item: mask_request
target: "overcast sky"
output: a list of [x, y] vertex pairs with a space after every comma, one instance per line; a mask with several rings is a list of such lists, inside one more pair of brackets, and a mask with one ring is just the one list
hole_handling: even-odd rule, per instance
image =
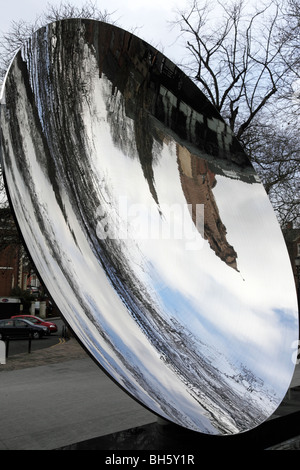
[[[174, 54], [178, 54], [178, 41], [175, 40], [179, 32], [171, 31], [168, 22], [174, 18], [174, 10], [178, 4], [183, 8], [189, 0], [94, 0], [99, 9], [114, 12], [113, 19], [118, 20], [118, 25], [128, 30], [138, 27], [135, 33], [155, 46], [171, 59], [175, 59]], [[28, 22], [32, 22], [47, 9], [47, 4], [56, 5], [60, 5], [61, 0], [10, 0], [8, 1], [0, 0], [1, 4], [0, 27], [0, 34], [9, 31], [12, 21], [24, 20]], [[86, 3], [85, 0], [66, 0], [75, 5], [81, 6]]]

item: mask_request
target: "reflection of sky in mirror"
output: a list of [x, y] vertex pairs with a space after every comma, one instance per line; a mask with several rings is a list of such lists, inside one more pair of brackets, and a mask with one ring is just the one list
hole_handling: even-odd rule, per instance
[[[67, 182], [61, 175], [56, 189], [52, 186], [50, 172], [44, 161], [44, 142], [32, 123], [36, 120], [28, 101], [21, 73], [16, 64], [12, 68], [18, 87], [16, 102], [23, 152], [21, 167], [6, 115], [1, 113], [1, 125], [5, 139], [6, 176], [10, 193], [23, 235], [36, 265], [50, 293], [79, 338], [105, 369], [136, 398], [159, 414], [187, 427], [205, 432], [233, 433], [245, 428], [238, 421], [241, 408], [249, 407], [249, 417], [243, 417], [246, 427], [251, 427], [270, 415], [281, 400], [292, 376], [291, 345], [296, 336], [295, 297], [289, 264], [280, 231], [262, 186], [218, 175], [212, 191], [221, 219], [227, 230], [227, 240], [236, 250], [238, 271], [227, 265], [195, 229], [191, 217], [184, 217], [184, 227], [192, 238], [173, 236], [181, 231], [183, 210], [172, 213], [172, 228], [168, 222], [170, 207], [183, 208], [187, 203], [179, 173], [178, 144], [167, 133], [161, 142], [153, 141], [153, 180], [159, 205], [155, 201], [139, 159], [135, 140], [134, 122], [126, 116], [123, 96], [118, 92], [113, 92], [108, 78], [91, 73], [98, 69], [94, 56], [85, 48], [83, 67], [79, 73], [90, 77], [90, 96], [81, 100], [81, 124], [77, 130], [70, 116], [69, 128], [74, 130], [68, 149], [70, 154], [87, 160], [89, 174], [84, 177], [92, 183], [91, 194], [81, 194], [82, 199], [76, 199]], [[45, 133], [55, 131], [56, 121], [50, 116], [46, 123], [46, 106], [37, 86], [35, 91], [41, 125]], [[122, 239], [100, 239], [103, 219], [113, 233], [122, 234]], [[236, 401], [228, 412], [225, 397], [228, 390], [233, 391]], [[147, 228], [157, 233], [161, 230], [171, 236], [148, 238]], [[76, 146], [78, 135], [84, 143], [84, 155], [79, 155]], [[58, 169], [62, 157], [54, 151], [52, 157]], [[72, 179], [72, 168], [70, 182], [76, 187], [80, 182]], [[91, 212], [95, 221], [86, 220]], [[50, 149], [55, 149], [56, 142], [51, 142]], [[109, 263], [103, 264], [106, 255]]]
[[[258, 374], [276, 384], [280, 376], [285, 384], [290, 376], [290, 368], [285, 372], [287, 358], [282, 351], [290, 355], [288, 337], [293, 338], [296, 324], [294, 294], [290, 268], [281, 233], [267, 197], [261, 184], [249, 184], [239, 180], [217, 176], [217, 183], [214, 192], [222, 219], [227, 228], [228, 235], [238, 254], [239, 272], [232, 270], [216, 256], [199, 234], [201, 242], [192, 249], [187, 249], [187, 239], [150, 239], [140, 242], [140, 249], [133, 250], [133, 241], [122, 241], [123, 252], [130, 262], [132, 268], [148, 287], [152, 285], [155, 298], [162, 304], [166, 314], [174, 315], [193, 331], [197, 331], [204, 339], [213, 337], [215, 341], [220, 340], [232, 360], [238, 354], [242, 361], [250, 361], [251, 367], [255, 367]], [[102, 154], [100, 173], [106, 173], [112, 195], [117, 200], [120, 195], [126, 195], [124, 205], [128, 215], [129, 208], [138, 203], [152, 208], [153, 202], [137, 158], [133, 160], [118, 150]], [[176, 154], [176, 143], [171, 140], [166, 144], [153, 146], [157, 153], [157, 162], [154, 169], [154, 179], [160, 207], [170, 207], [176, 203], [184, 205], [186, 201], [180, 184]], [[158, 211], [149, 210], [153, 224], [162, 223]], [[106, 107], [99, 96], [92, 101], [98, 104], [97, 116]], [[285, 324], [287, 337], [282, 337], [282, 324]], [[230, 345], [224, 344], [224, 338], [230, 338]], [[257, 361], [263, 355], [265, 361]], [[95, 141], [95, 148], [101, 145]], [[132, 179], [139, 185], [132, 185]], [[195, 233], [194, 245], [198, 238]], [[171, 228], [170, 233], [177, 232]]]

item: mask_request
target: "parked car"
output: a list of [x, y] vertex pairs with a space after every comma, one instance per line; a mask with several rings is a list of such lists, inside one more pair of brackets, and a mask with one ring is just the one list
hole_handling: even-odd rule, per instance
[[27, 292], [36, 297], [39, 296], [39, 289], [37, 287], [33, 286], [28, 286], [26, 290]]
[[37, 339], [50, 334], [49, 329], [45, 326], [40, 325], [36, 325], [32, 323], [26, 319], [21, 318], [9, 319], [0, 320], [0, 340], [8, 339], [21, 338], [30, 338]]
[[56, 332], [59, 330], [58, 329], [57, 325], [53, 322], [46, 321], [37, 316], [32, 315], [28, 315], [22, 314], [24, 315], [16, 315], [11, 317], [14, 318], [23, 318], [28, 320], [32, 323], [36, 325], [40, 325], [45, 326], [49, 329], [50, 333], [52, 332]]

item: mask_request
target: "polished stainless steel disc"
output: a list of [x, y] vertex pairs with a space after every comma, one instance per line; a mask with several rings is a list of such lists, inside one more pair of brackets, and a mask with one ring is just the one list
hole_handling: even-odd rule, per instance
[[90, 20], [75, 19], [52, 23], [38, 30], [16, 55], [7, 73], [1, 99], [1, 149], [6, 186], [14, 213], [28, 251], [46, 288], [77, 337], [98, 364], [127, 392], [154, 413], [185, 428], [208, 434], [224, 435], [244, 432], [262, 423], [276, 410], [287, 390], [294, 371], [292, 346], [298, 338], [297, 299], [289, 260], [281, 231], [265, 191], [241, 146], [215, 109], [186, 75], [161, 53], [134, 35], [112, 25]]

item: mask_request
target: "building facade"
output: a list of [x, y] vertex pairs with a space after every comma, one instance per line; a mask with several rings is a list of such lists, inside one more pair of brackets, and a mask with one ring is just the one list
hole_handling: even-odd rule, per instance
[[292, 223], [287, 225], [285, 230], [283, 231], [288, 251], [295, 280], [298, 298], [298, 308], [300, 304], [300, 228], [294, 228]]

